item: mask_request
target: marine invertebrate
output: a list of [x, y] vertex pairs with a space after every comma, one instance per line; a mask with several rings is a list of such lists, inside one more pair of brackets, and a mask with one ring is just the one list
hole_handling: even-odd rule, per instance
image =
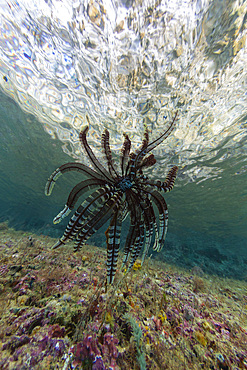
[[[171, 168], [164, 182], [152, 180], [143, 174], [143, 170], [157, 163], [153, 154], [148, 154], [164, 140], [169, 136], [173, 129], [177, 114], [177, 112], [165, 132], [155, 140], [149, 143], [149, 134], [146, 128], [141, 147], [130, 154], [131, 142], [126, 133], [120, 157], [120, 172], [116, 167], [113, 160], [109, 142], [109, 132], [105, 129], [102, 135], [101, 144], [107, 161], [108, 169], [104, 167], [96, 157], [88, 143], [86, 136], [89, 129], [88, 125], [83, 128], [79, 135], [80, 141], [89, 159], [95, 170], [81, 163], [66, 163], [54, 171], [48, 180], [45, 190], [46, 195], [50, 195], [57, 179], [63, 174], [69, 171], [76, 171], [86, 175], [89, 179], [82, 181], [74, 187], [70, 193], [64, 208], [52, 221], [56, 224], [71, 212], [79, 198], [86, 192], [95, 189], [81, 204], [70, 220], [62, 237], [52, 248], [57, 248], [71, 239], [75, 239], [75, 251], [80, 250], [81, 246], [102, 226], [110, 219], [109, 226], [105, 233], [107, 240], [107, 282], [112, 284], [116, 270], [120, 241], [121, 225], [126, 216], [130, 215], [130, 225], [124, 249], [123, 268], [128, 262], [128, 271], [132, 268], [143, 246], [142, 264], [147, 254], [154, 234], [155, 238], [153, 249], [159, 251], [163, 246], [167, 230], [168, 218], [167, 204], [160, 191], [169, 192], [173, 187], [178, 169], [176, 165]], [[158, 227], [153, 205], [157, 208], [159, 215], [159, 227]]]

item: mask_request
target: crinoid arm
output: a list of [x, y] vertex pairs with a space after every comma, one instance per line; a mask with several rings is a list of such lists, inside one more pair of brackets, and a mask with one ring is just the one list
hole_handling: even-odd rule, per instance
[[162, 191], [163, 189], [166, 193], [167, 192], [171, 191], [174, 185], [178, 170], [178, 168], [179, 167], [175, 166], [168, 172], [166, 179], [162, 185]]
[[94, 217], [104, 206], [106, 201], [110, 199], [112, 190], [108, 185], [105, 185], [88, 196], [86, 200], [79, 206], [77, 210], [71, 218], [62, 237], [53, 247], [53, 249], [65, 244], [69, 239], [74, 239], [83, 227], [86, 222]]
[[143, 225], [139, 225], [139, 228], [137, 234], [136, 232], [136, 236], [134, 244], [132, 250], [131, 249], [129, 260], [130, 260], [129, 263], [127, 271], [128, 272], [131, 270], [139, 255], [143, 245], [145, 235], [144, 234], [144, 225], [142, 224]]
[[[64, 209], [54, 218], [54, 223], [58, 223], [73, 210], [78, 200], [87, 192], [91, 192], [79, 206], [70, 219], [63, 235], [52, 248], [55, 249], [66, 244], [70, 239], [75, 241], [74, 251], [79, 251], [89, 238], [104, 224], [109, 223], [106, 233], [107, 255], [107, 284], [111, 284], [114, 280], [116, 271], [120, 244], [121, 227], [125, 217], [130, 216], [130, 224], [124, 248], [123, 267], [130, 271], [142, 251], [142, 265], [152, 243], [154, 250], [160, 251], [164, 244], [168, 222], [168, 215], [167, 204], [161, 192], [172, 191], [178, 170], [177, 165], [171, 168], [164, 182], [149, 179], [144, 173], [145, 169], [154, 165], [156, 161], [154, 154], [150, 153], [153, 149], [169, 136], [174, 128], [174, 123], [177, 118], [177, 112], [165, 132], [155, 140], [149, 143], [149, 137], [147, 127], [140, 148], [134, 152], [130, 153], [131, 141], [126, 133], [120, 157], [120, 175], [118, 172], [113, 161], [109, 140], [109, 132], [105, 129], [102, 135], [101, 143], [107, 164], [107, 169], [102, 165], [93, 152], [87, 141], [88, 126], [84, 127], [79, 135], [80, 141], [94, 169], [79, 163], [69, 163], [62, 166], [53, 172], [46, 185], [46, 195], [50, 195], [57, 179], [63, 174], [70, 171], [78, 171], [89, 178], [74, 186], [69, 195]], [[159, 216], [155, 217], [157, 212]]]
[[121, 269], [123, 269], [127, 263], [136, 239], [139, 233], [139, 227], [137, 223], [136, 222], [134, 215], [132, 215], [131, 220], [131, 222], [127, 236], [124, 249], [124, 255], [122, 264]]
[[107, 244], [107, 283], [110, 284], [113, 282], [117, 267], [118, 256], [120, 244], [120, 238], [122, 222], [121, 207], [119, 207], [116, 211], [113, 217], [107, 230], [106, 236], [107, 238], [106, 242]]
[[167, 231], [168, 223], [168, 210], [167, 205], [164, 198], [159, 192], [155, 190], [151, 191], [145, 190], [146, 193], [150, 194], [152, 200], [156, 206], [159, 213], [159, 229], [158, 233], [159, 237], [158, 243], [155, 243], [153, 247], [154, 250], [159, 251], [161, 250], [164, 244]]
[[153, 214], [154, 214], [151, 202], [145, 202], [145, 209], [144, 213], [145, 227], [146, 232], [145, 239], [144, 248], [143, 246], [142, 260], [141, 264], [143, 265], [145, 259], [147, 255], [151, 244], [153, 232], [154, 231]]
[[156, 162], [156, 160], [153, 154], [150, 154], [150, 155], [142, 160], [137, 167], [137, 170], [139, 170], [153, 166]]
[[105, 129], [102, 135], [101, 143], [103, 148], [106, 159], [107, 160], [108, 170], [112, 178], [118, 178], [119, 176], [119, 175], [116, 169], [115, 169], [112, 157], [112, 155], [109, 142], [109, 131], [106, 129]]
[[144, 157], [145, 155], [151, 151], [160, 144], [170, 135], [174, 128], [174, 124], [177, 118], [177, 116], [178, 112], [176, 112], [174, 117], [170, 123], [168, 128], [164, 133], [147, 145], [143, 145], [143, 147], [137, 154], [134, 163], [136, 168], [138, 166], [140, 162]]
[[124, 201], [122, 207], [123, 205], [122, 212], [122, 222], [126, 219], [129, 213], [128, 206], [127, 207], [127, 203], [128, 202]]
[[[143, 166], [143, 159], [145, 162], [145, 156], [156, 147], [160, 144], [170, 135], [174, 128], [174, 124], [177, 118], [177, 112], [176, 112], [174, 117], [169, 124], [169, 125], [166, 131], [156, 139], [149, 143], [149, 139], [147, 129], [146, 130], [144, 134], [144, 136], [141, 148], [136, 151], [135, 153], [131, 153], [129, 157], [130, 157], [129, 161], [126, 168], [125, 175], [130, 177], [131, 180], [136, 179], [134, 178], [138, 175], [138, 171], [140, 170], [141, 163]], [[154, 164], [156, 162], [152, 159], [149, 159], [149, 166]]]
[[100, 174], [105, 179], [111, 183], [115, 182], [114, 181], [113, 177], [111, 175], [104, 167], [96, 157], [92, 150], [87, 141], [86, 135], [89, 129], [89, 127], [87, 124], [82, 130], [79, 135], [79, 140], [80, 138], [81, 143], [87, 154], [89, 159], [90, 159], [91, 163], [99, 175]]
[[57, 214], [58, 215], [54, 217], [53, 222], [55, 224], [57, 224], [61, 222], [63, 218], [67, 217], [71, 211], [67, 205], [65, 205], [65, 207]]
[[74, 162], [72, 163], [68, 163], [61, 166], [56, 169], [51, 175], [48, 180], [46, 184], [45, 190], [45, 194], [48, 196], [51, 194], [56, 182], [61, 175], [65, 173], [70, 171], [74, 171], [79, 172], [87, 176], [91, 177], [95, 179], [103, 179], [105, 178], [93, 170], [89, 167], [81, 163], [78, 163]]
[[126, 239], [124, 250], [124, 256], [122, 266], [123, 269], [127, 262], [132, 249], [135, 242], [135, 239], [137, 235], [139, 227], [139, 223], [141, 218], [141, 211], [140, 206], [136, 200], [135, 196], [129, 188], [126, 192], [126, 201], [128, 206], [128, 210], [130, 214], [130, 225], [128, 233]]
[[59, 223], [62, 219], [66, 217], [74, 207], [77, 201], [80, 197], [80, 196], [86, 194], [84, 193], [95, 188], [106, 184], [105, 180], [97, 179], [92, 178], [94, 179], [89, 179], [81, 182], [74, 187], [70, 193], [64, 208], [54, 219], [53, 222], [55, 224]]
[[120, 206], [122, 195], [120, 191], [116, 193], [112, 194], [108, 201], [104, 203], [104, 206], [82, 225], [82, 227], [78, 233], [76, 237], [75, 245], [74, 250], [76, 251], [80, 250], [81, 246], [102, 226], [116, 213]]
[[123, 261], [122, 268], [128, 264], [128, 268], [127, 271], [129, 271], [133, 266], [140, 253], [142, 247], [143, 249], [142, 265], [151, 244], [152, 238], [153, 233], [155, 233], [155, 245], [158, 244], [159, 236], [154, 212], [151, 201], [145, 193], [140, 194], [135, 191], [131, 190], [131, 192], [127, 197], [129, 204], [130, 213], [131, 217], [131, 223], [128, 234], [126, 240], [124, 251], [124, 257]]
[[[133, 245], [129, 250], [128, 256], [126, 256], [126, 260], [128, 260], [129, 258], [129, 262], [127, 271], [130, 271], [132, 268], [139, 255], [142, 248], [144, 244], [145, 236], [145, 226], [144, 215], [142, 211], [141, 217], [138, 224], [136, 228], [135, 236], [134, 240]], [[128, 261], [125, 261], [125, 262], [126, 263]]]
[[166, 178], [164, 182], [152, 180], [147, 180], [146, 179], [145, 184], [157, 189], [157, 190], [161, 191], [162, 190], [165, 192], [170, 192], [172, 189], [174, 185], [178, 170], [178, 167], [174, 165], [168, 173]]
[[127, 162], [129, 158], [129, 155], [131, 146], [131, 142], [127, 134], [124, 134], [125, 139], [123, 145], [121, 152], [120, 160], [121, 166], [121, 172], [122, 176], [124, 176], [124, 172], [126, 165]]

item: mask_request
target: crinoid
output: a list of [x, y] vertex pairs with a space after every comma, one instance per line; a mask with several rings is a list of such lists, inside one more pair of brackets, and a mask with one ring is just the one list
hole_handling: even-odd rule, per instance
[[[66, 163], [54, 171], [48, 180], [45, 191], [46, 195], [50, 195], [57, 179], [63, 174], [69, 171], [76, 171], [90, 177], [75, 186], [70, 193], [64, 208], [52, 221], [56, 224], [71, 212], [79, 198], [87, 191], [91, 191], [90, 195], [83, 201], [71, 218], [63, 235], [53, 247], [53, 249], [65, 244], [69, 239], [75, 239], [75, 251], [79, 250], [82, 245], [103, 225], [110, 219], [109, 226], [105, 233], [107, 240], [107, 283], [112, 284], [117, 266], [120, 241], [121, 225], [126, 216], [130, 215], [130, 224], [124, 249], [123, 267], [128, 264], [128, 270], [130, 270], [143, 247], [142, 264], [147, 254], [154, 234], [153, 250], [160, 251], [163, 246], [167, 230], [168, 218], [167, 204], [160, 191], [169, 192], [173, 187], [178, 169], [176, 165], [171, 168], [164, 182], [151, 180], [143, 174], [143, 170], [157, 163], [153, 154], [146, 155], [169, 136], [173, 129], [177, 114], [177, 112], [165, 132], [158, 138], [150, 143], [147, 128], [145, 132], [141, 147], [130, 154], [131, 142], [129, 138], [125, 133], [123, 146], [121, 151], [120, 162], [121, 172], [118, 171], [113, 162], [109, 141], [109, 132], [105, 129], [102, 135], [101, 143], [107, 163], [108, 169], [103, 166], [91, 150], [86, 137], [89, 127], [85, 126], [79, 134], [80, 141], [94, 169], [80, 163]], [[154, 207], [156, 207], [159, 215], [159, 221], [157, 225]]]

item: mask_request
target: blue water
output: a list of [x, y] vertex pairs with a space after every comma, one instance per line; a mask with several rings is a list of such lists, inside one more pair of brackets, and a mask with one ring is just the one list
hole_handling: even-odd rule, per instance
[[[206, 180], [200, 184], [190, 183], [183, 185], [183, 179], [178, 176], [174, 189], [165, 196], [169, 210], [169, 220], [167, 240], [164, 248], [161, 253], [153, 253], [153, 257], [173, 264], [190, 268], [194, 266], [200, 266], [205, 272], [233, 278], [247, 279], [247, 177], [246, 173], [235, 175], [243, 164], [246, 156], [244, 153], [242, 158], [229, 160], [224, 162], [224, 170], [219, 178]], [[53, 225], [52, 220], [63, 207], [66, 201], [69, 191], [77, 182], [81, 181], [81, 176], [68, 174], [60, 178], [52, 194], [49, 198], [45, 196], [44, 191], [46, 182], [52, 171], [62, 164], [71, 161], [70, 157], [63, 152], [60, 141], [52, 139], [43, 129], [38, 120], [30, 114], [24, 113], [17, 104], [9, 97], [0, 92], [0, 125], [1, 129], [0, 144], [0, 161], [1, 165], [0, 180], [0, 221], [9, 220], [9, 226], [33, 233], [50, 235], [56, 238], [62, 236], [67, 220], [58, 225]], [[105, 248], [105, 226], [97, 234], [90, 239], [92, 243]], [[125, 233], [123, 230], [122, 241]]]
[[[64, 0], [60, 3], [38, 0], [18, 2], [3, 0], [0, 9], [0, 200], [0, 221], [9, 221], [9, 226], [32, 233], [45, 234], [58, 238], [62, 236], [67, 220], [55, 225], [51, 221], [63, 208], [72, 187], [83, 179], [78, 174], [68, 173], [59, 179], [51, 196], [46, 198], [44, 191], [47, 179], [56, 168], [67, 162], [85, 159], [78, 137], [81, 126], [90, 121], [88, 140], [98, 158], [101, 154], [100, 136], [105, 127], [109, 130], [114, 157], [120, 152], [124, 132], [130, 136], [133, 151], [140, 145], [145, 125], [152, 140], [164, 132], [165, 126], [177, 111], [178, 117], [173, 134], [153, 151], [158, 163], [147, 171], [151, 178], [164, 180], [169, 169], [175, 165], [179, 168], [175, 186], [171, 192], [165, 195], [169, 212], [168, 232], [165, 246], [161, 253], [153, 253], [153, 258], [189, 268], [198, 266], [207, 273], [247, 280], [247, 152], [246, 17], [244, 0], [237, 1], [205, 0], [201, 1], [171, 0], [134, 2], [119, 0], [96, 2]], [[105, 248], [105, 226], [88, 241]], [[120, 237], [123, 245], [127, 228], [126, 224]]]

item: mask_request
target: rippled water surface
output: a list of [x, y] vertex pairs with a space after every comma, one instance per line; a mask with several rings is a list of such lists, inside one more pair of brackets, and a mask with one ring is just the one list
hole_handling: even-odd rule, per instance
[[24, 227], [28, 225], [35, 228], [52, 229], [49, 225], [56, 212], [65, 202], [70, 180], [66, 177], [64, 189], [62, 183], [53, 199], [46, 199], [42, 193], [46, 179], [55, 168], [72, 158], [84, 160], [78, 140], [78, 132], [88, 116], [90, 122], [89, 141], [97, 155], [101, 157], [100, 136], [104, 126], [108, 128], [114, 153], [118, 154], [121, 147], [124, 132], [128, 133], [135, 149], [141, 142], [144, 124], [148, 126], [152, 138], [158, 137], [177, 110], [179, 118], [172, 135], [154, 151], [158, 163], [149, 174], [155, 178], [165, 178], [170, 165], [178, 165], [179, 171], [175, 188], [167, 197], [170, 214], [168, 234], [175, 244], [190, 245], [191, 251], [204, 245], [233, 251], [246, 256], [247, 234], [247, 55], [246, 39], [247, 17], [246, 1], [197, 0], [135, 1], [130, 0], [106, 1], [59, 1], [23, 0], [19, 2], [0, 0], [0, 40], [1, 128], [1, 215]]

